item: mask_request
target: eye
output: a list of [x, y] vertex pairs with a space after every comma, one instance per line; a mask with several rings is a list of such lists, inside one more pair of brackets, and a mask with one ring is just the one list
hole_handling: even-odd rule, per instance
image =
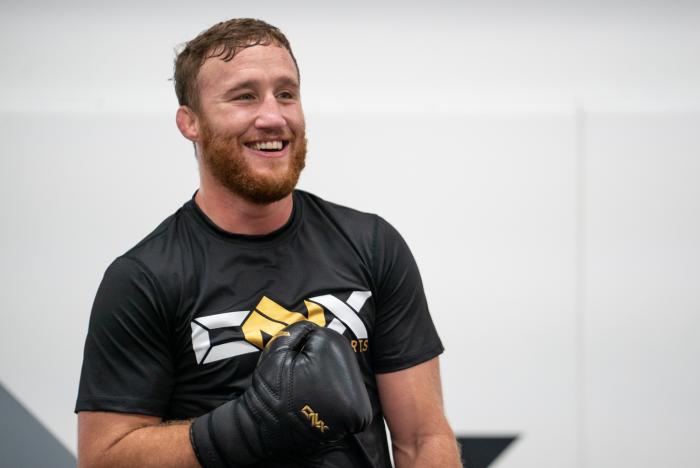
[[295, 97], [296, 96], [292, 93], [288, 91], [283, 91], [277, 94], [278, 99], [279, 98], [282, 99], [294, 99]]
[[253, 94], [249, 93], [245, 93], [234, 97], [234, 100], [242, 101], [253, 100], [255, 99], [255, 96]]

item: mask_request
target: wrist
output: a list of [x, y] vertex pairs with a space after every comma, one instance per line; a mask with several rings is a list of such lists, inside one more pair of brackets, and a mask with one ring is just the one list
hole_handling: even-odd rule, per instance
[[194, 419], [191, 423], [189, 430], [190, 440], [194, 453], [198, 461], [203, 468], [226, 468], [226, 464], [222, 458], [218, 451], [210, 430], [211, 416], [211, 412]]

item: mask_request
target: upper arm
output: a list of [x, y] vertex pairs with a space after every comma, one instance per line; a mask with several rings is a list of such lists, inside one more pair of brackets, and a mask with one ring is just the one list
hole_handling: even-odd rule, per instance
[[157, 425], [162, 421], [159, 417], [127, 413], [81, 411], [78, 415], [78, 459], [80, 467], [95, 465], [100, 459], [105, 457], [108, 450], [133, 431], [143, 427]]
[[[392, 226], [382, 219], [378, 218], [374, 264], [375, 289], [373, 293], [376, 312], [374, 323], [372, 347], [372, 366], [376, 373], [393, 373], [401, 369], [410, 368], [442, 353], [443, 347], [431, 318], [420, 275], [416, 262], [406, 242]], [[393, 377], [402, 377], [402, 373]]]
[[173, 382], [173, 357], [167, 308], [158, 292], [160, 289], [153, 274], [141, 263], [126, 257], [120, 257], [108, 268], [97, 292], [91, 314], [85, 344], [76, 411], [107, 411], [117, 413], [134, 413], [160, 416], [167, 413]]
[[430, 316], [418, 268], [408, 247], [397, 231], [381, 219], [378, 225], [375, 258], [377, 312], [373, 348], [373, 362], [381, 405], [391, 436], [396, 467], [453, 467], [460, 466], [456, 440], [444, 414], [438, 356], [444, 350]]

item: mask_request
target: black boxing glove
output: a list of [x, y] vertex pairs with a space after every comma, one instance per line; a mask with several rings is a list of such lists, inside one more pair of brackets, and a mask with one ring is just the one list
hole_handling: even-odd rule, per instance
[[372, 409], [359, 366], [346, 338], [331, 329], [322, 328], [309, 321], [301, 321], [286, 327], [271, 340], [263, 351], [252, 377], [252, 385], [239, 397], [194, 420], [190, 428], [190, 437], [196, 455], [203, 468], [237, 467], [250, 465], [273, 456], [288, 453], [309, 453], [342, 439], [347, 435], [359, 432], [368, 426], [372, 418]]

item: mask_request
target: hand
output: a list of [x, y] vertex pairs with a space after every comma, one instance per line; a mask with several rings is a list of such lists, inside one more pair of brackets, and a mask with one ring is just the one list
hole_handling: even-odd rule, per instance
[[347, 435], [361, 431], [368, 426], [372, 418], [371, 406], [357, 361], [346, 339], [333, 330], [319, 327], [308, 320], [289, 325], [270, 341], [262, 353], [252, 379], [252, 385], [239, 397], [194, 420], [191, 427], [191, 440], [200, 463], [206, 468], [249, 465], [281, 453], [313, 452], [327, 444], [340, 440]]

